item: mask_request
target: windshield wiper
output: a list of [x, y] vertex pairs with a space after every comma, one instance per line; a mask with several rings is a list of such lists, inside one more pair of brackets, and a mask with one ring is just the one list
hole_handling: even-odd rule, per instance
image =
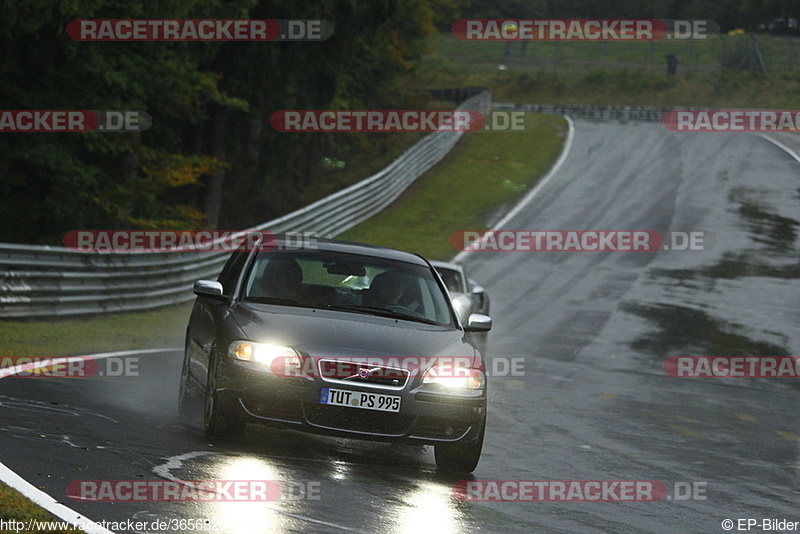
[[304, 304], [298, 301], [292, 299], [275, 297], [259, 296], [249, 296], [244, 298], [247, 301], [270, 304], [286, 305], [291, 306], [304, 306]]
[[383, 308], [378, 307], [357, 305], [337, 304], [333, 304], [325, 307], [328, 309], [340, 311], [349, 311], [366, 314], [388, 316], [397, 315], [392, 312]]
[[331, 305], [326, 307], [329, 309], [339, 311], [347, 311], [391, 318], [400, 319], [424, 323], [434, 325], [441, 326], [440, 323], [417, 316], [399, 313], [379, 307], [370, 306], [348, 305]]

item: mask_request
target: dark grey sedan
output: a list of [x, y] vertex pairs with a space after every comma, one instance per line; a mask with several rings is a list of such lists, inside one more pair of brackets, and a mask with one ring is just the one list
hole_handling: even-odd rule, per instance
[[486, 377], [483, 357], [467, 334], [491, 329], [490, 317], [473, 313], [463, 325], [432, 266], [420, 256], [388, 249], [329, 240], [316, 240], [313, 247], [284, 247], [280, 240], [268, 246], [234, 252], [216, 281], [196, 281], [194, 291], [197, 296], [187, 330], [185, 355], [180, 387], [180, 411], [189, 418], [193, 401], [202, 401], [204, 427], [207, 435], [235, 435], [244, 431], [247, 422], [343, 437], [433, 445], [438, 468], [454, 472], [472, 472], [480, 459], [486, 422]]

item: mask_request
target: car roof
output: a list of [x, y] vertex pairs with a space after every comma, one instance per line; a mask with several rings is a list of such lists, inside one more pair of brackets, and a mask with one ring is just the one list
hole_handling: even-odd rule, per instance
[[[311, 236], [310, 239], [313, 239], [313, 249], [310, 245], [307, 250], [331, 251], [368, 256], [404, 262], [427, 267], [427, 262], [419, 255], [394, 249], [367, 244], [327, 238], [319, 238]], [[296, 247], [299, 237], [285, 237], [281, 234], [275, 234], [275, 245], [285, 245], [287, 250], [302, 250], [302, 248], [292, 248], [292, 245]]]
[[431, 265], [436, 268], [444, 268], [461, 271], [464, 270], [462, 266], [458, 264], [450, 262], [438, 261], [430, 261]]

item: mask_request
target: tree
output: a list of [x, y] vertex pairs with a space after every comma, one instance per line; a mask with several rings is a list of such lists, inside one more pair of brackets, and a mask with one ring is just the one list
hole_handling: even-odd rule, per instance
[[[0, 241], [58, 243], [67, 230], [89, 228], [197, 228], [205, 226], [258, 224], [297, 205], [298, 192], [315, 186], [326, 147], [333, 143], [358, 145], [364, 139], [316, 134], [283, 134], [269, 128], [269, 116], [278, 109], [353, 109], [386, 104], [395, 75], [409, 71], [426, 49], [434, 28], [434, 9], [457, 9], [461, 0], [313, 0], [301, 3], [288, 0], [185, 0], [153, 6], [109, 0], [30, 0], [23, 3], [5, 2], [0, 32], [4, 61], [0, 66], [0, 96], [6, 109], [51, 110], [58, 109], [143, 110], [153, 118], [152, 126], [142, 133], [13, 133], [0, 137]], [[335, 25], [334, 36], [326, 42], [75, 42], [64, 31], [71, 20], [90, 18], [327, 19]]]
[[[205, 0], [191, 0], [152, 10], [136, 3], [124, 5], [108, 0], [53, 3], [43, 0], [6, 5], [0, 33], [4, 55], [0, 96], [7, 109], [55, 109], [146, 110], [153, 118], [152, 128], [141, 134], [77, 133], [6, 134], [0, 137], [3, 185], [1, 240], [57, 243], [66, 231], [77, 228], [168, 227], [191, 225], [202, 219], [202, 214], [173, 194], [174, 190], [197, 186], [200, 175], [219, 163], [184, 151], [186, 130], [204, 121], [205, 108], [211, 103], [230, 106], [233, 102], [218, 90], [216, 74], [200, 69], [201, 61], [214, 55], [216, 47], [184, 43], [154, 43], [76, 42], [69, 39], [64, 30], [68, 22], [77, 18], [193, 18], [216, 3]], [[241, 9], [221, 8], [215, 12], [232, 17], [242, 13]]]

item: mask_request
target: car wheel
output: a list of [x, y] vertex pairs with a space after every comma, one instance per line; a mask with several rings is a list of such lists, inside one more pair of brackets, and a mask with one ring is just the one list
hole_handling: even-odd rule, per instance
[[204, 410], [204, 429], [206, 434], [211, 437], [231, 437], [242, 434], [245, 429], [246, 423], [235, 415], [226, 413], [221, 408], [216, 390], [216, 373], [213, 365], [209, 365], [209, 371], [206, 386], [206, 390]]
[[438, 468], [443, 471], [460, 474], [467, 474], [473, 472], [479, 461], [481, 455], [484, 439], [486, 422], [485, 409], [484, 410], [484, 415], [478, 435], [473, 441], [462, 443], [445, 443], [434, 445], [435, 460]]

